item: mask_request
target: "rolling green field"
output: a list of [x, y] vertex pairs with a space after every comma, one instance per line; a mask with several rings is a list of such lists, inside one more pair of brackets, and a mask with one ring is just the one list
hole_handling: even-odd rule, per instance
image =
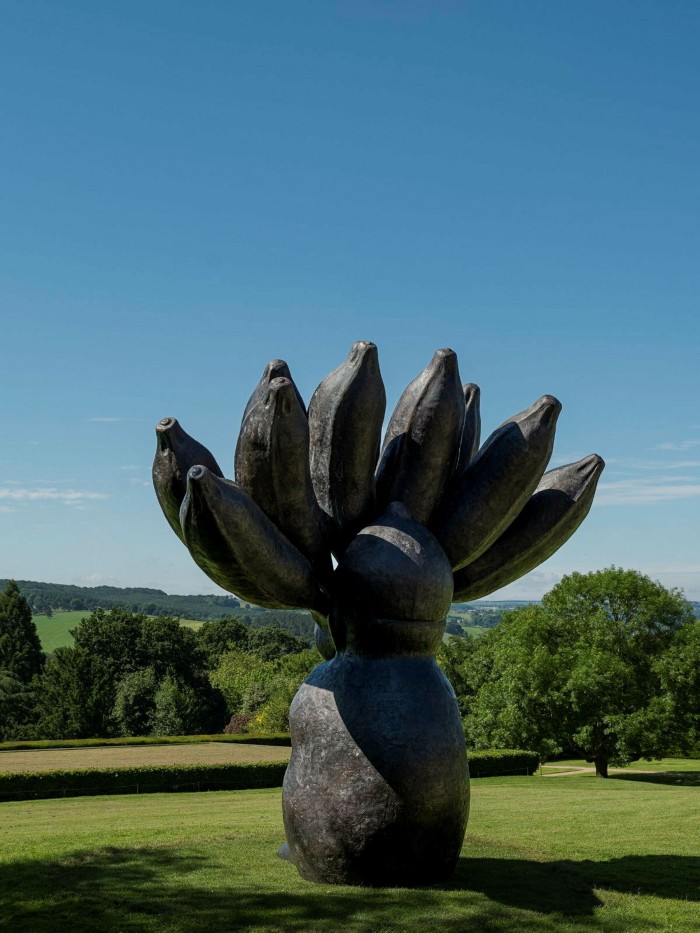
[[[38, 615], [33, 617], [44, 652], [49, 653], [59, 647], [73, 644], [73, 639], [70, 633], [80, 622], [84, 618], [91, 614], [86, 610], [74, 611], [54, 612], [52, 616]], [[193, 629], [198, 629], [204, 623], [200, 621], [181, 619], [181, 624]]]
[[697, 931], [700, 894], [700, 794], [696, 788], [579, 776], [481, 779], [472, 784], [472, 811], [467, 838], [455, 876], [449, 884], [418, 890], [317, 886], [300, 880], [293, 868], [274, 854], [283, 837], [279, 790], [64, 799], [1, 804], [3, 844], [0, 848], [0, 929], [58, 933], [71, 931], [203, 933], [210, 930], [313, 931], [460, 931]]

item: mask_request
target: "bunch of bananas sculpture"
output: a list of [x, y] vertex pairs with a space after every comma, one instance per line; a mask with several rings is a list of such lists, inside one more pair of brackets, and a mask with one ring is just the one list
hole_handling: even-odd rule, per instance
[[478, 599], [522, 576], [555, 552], [579, 526], [589, 510], [604, 462], [596, 454], [546, 473], [561, 404], [548, 394], [498, 427], [480, 447], [479, 387], [461, 384], [455, 352], [443, 348], [402, 394], [380, 443], [386, 400], [375, 344], [355, 342], [345, 362], [321, 382], [306, 409], [285, 362], [276, 359], [267, 366], [246, 407], [235, 452], [235, 482], [226, 479], [212, 454], [169, 417], [157, 424], [157, 449], [153, 470], [156, 493], [166, 517], [198, 565], [216, 584], [252, 603], [271, 608], [307, 608], [315, 615], [317, 646], [326, 659], [303, 684], [290, 709], [293, 751], [284, 786], [285, 854], [307, 879], [342, 883], [413, 884], [441, 880], [451, 873], [461, 845], [468, 812], [468, 785], [463, 735], [453, 691], [433, 660], [451, 601]]

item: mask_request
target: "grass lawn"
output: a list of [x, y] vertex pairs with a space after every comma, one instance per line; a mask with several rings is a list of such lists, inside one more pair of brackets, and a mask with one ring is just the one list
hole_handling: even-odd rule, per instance
[[[54, 612], [52, 616], [38, 615], [33, 617], [41, 643], [44, 652], [49, 653], [53, 651], [58, 647], [72, 645], [74, 641], [69, 631], [76, 628], [82, 619], [88, 617], [91, 613], [88, 609], [78, 611], [68, 611]], [[196, 630], [202, 626], [203, 622], [195, 620], [180, 619], [181, 624]]]
[[695, 788], [585, 777], [496, 778], [473, 781], [472, 816], [462, 857], [453, 880], [447, 885], [412, 891], [317, 886], [304, 881], [274, 854], [283, 837], [279, 790], [64, 799], [0, 804], [0, 929], [36, 933], [67, 933], [75, 931], [204, 933], [208, 931], [374, 931], [578, 931], [697, 931], [700, 906], [700, 795]]
[[291, 747], [258, 745], [236, 743], [205, 742], [186, 745], [113, 746], [88, 748], [0, 751], [0, 772], [65, 770], [99, 768], [105, 769], [143, 766], [245, 763], [279, 761], [288, 761], [291, 753]]

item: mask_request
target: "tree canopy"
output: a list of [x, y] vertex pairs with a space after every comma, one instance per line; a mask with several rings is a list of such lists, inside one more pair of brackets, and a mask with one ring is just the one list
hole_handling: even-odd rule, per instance
[[[672, 687], [678, 696], [683, 678], [689, 676], [683, 662], [696, 648], [689, 636], [694, 618], [692, 608], [678, 591], [666, 589], [639, 572], [612, 567], [599, 572], [568, 575], [544, 597], [541, 603], [506, 614], [500, 626], [478, 639], [462, 659], [456, 658], [454, 647], [443, 651], [443, 666], [455, 668], [468, 737], [474, 747], [526, 747], [549, 757], [561, 751], [594, 762], [598, 776], [606, 776], [608, 764], [622, 764], [641, 757], [657, 757], [677, 746], [682, 700], [670, 700]], [[675, 668], [670, 658], [680, 658]]]
[[28, 601], [21, 595], [18, 585], [14, 580], [9, 580], [0, 598], [0, 669], [5, 670], [21, 683], [28, 684], [34, 675], [41, 672], [44, 662], [44, 657], [36, 628]]

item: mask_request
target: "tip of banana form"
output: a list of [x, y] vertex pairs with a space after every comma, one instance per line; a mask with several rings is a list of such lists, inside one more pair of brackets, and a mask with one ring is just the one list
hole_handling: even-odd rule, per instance
[[290, 378], [290, 373], [288, 365], [283, 359], [273, 359], [266, 366], [263, 375], [267, 377], [269, 381], [279, 377]]
[[533, 404], [532, 410], [538, 413], [543, 421], [550, 423], [555, 423], [562, 409], [560, 401], [555, 397], [551, 395], [544, 395]]
[[156, 431], [158, 434], [166, 432], [170, 430], [174, 427], [178, 426], [178, 420], [172, 417], [167, 417], [160, 419], [156, 426]]
[[293, 405], [299, 405], [294, 387], [290, 379], [283, 377], [279, 377], [272, 380], [268, 386], [264, 402], [265, 408], [269, 409], [281, 404], [284, 413], [289, 414]]
[[370, 368], [378, 366], [378, 353], [377, 346], [373, 343], [369, 341], [358, 341], [352, 344], [346, 361], [358, 367], [366, 367]]
[[440, 370], [451, 375], [458, 372], [458, 361], [456, 352], [449, 348], [442, 348], [435, 351], [433, 357], [428, 366], [428, 370]]
[[156, 432], [158, 448], [162, 451], [172, 448], [173, 437], [183, 433], [177, 419], [171, 417], [167, 417], [160, 420], [156, 426]]
[[602, 457], [596, 454], [591, 454], [584, 458], [579, 463], [579, 471], [586, 476], [586, 478], [600, 475], [605, 467], [605, 462]]
[[469, 404], [479, 399], [480, 397], [480, 387], [472, 383], [463, 385], [463, 393], [465, 398], [465, 402]]
[[201, 464], [191, 466], [187, 474], [188, 486], [190, 482], [197, 484], [206, 479], [207, 475], [211, 475], [209, 470]]

